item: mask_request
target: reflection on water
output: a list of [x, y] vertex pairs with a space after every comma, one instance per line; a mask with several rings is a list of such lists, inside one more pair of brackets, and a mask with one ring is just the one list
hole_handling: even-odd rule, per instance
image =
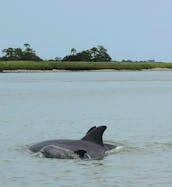
[[[171, 162], [172, 152], [172, 117], [171, 113], [172, 99], [172, 71], [166, 72], [74, 72], [52, 73], [40, 73], [0, 74], [0, 143], [1, 154], [0, 164], [1, 168], [0, 173], [0, 186], [12, 187], [25, 186], [35, 186], [39, 187], [50, 186], [124, 186], [171, 186], [172, 182], [172, 166]], [[104, 140], [108, 143], [119, 146], [111, 152], [102, 160], [91, 160], [87, 161], [79, 160], [65, 160], [49, 159], [31, 154], [28, 148], [31, 144], [48, 139], [59, 139], [63, 138], [76, 139], [82, 138], [90, 127], [95, 126], [107, 125], [108, 127], [104, 134]]]

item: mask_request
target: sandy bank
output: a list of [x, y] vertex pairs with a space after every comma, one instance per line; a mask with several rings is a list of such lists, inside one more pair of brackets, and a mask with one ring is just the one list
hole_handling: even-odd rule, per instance
[[92, 70], [61, 70], [57, 69], [49, 70], [19, 70], [21, 69], [17, 70], [4, 70], [0, 73], [42, 73], [57, 72], [86, 72], [84, 71], [89, 72], [127, 72], [134, 71], [132, 72], [137, 71], [137, 72], [140, 71], [172, 71], [172, 69], [170, 68], [153, 68], [151, 69], [134, 70], [122, 70], [108, 69]]

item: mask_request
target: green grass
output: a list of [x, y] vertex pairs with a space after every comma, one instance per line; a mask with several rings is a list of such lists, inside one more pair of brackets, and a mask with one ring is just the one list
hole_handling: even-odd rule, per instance
[[168, 68], [172, 69], [172, 63], [152, 63], [144, 62], [146, 63], [134, 62], [129, 62], [131, 63], [123, 62], [51, 62], [43, 61], [39, 62], [29, 61], [0, 61], [0, 71], [2, 72], [5, 70], [51, 70], [55, 69], [60, 70], [70, 70], [74, 71], [87, 70], [100, 70], [105, 69], [124, 70], [141, 70], [145, 69], [162, 68]]

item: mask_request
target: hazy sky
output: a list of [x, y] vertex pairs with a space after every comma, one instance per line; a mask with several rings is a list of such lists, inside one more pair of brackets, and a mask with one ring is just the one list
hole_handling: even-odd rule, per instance
[[133, 60], [143, 60], [154, 59], [158, 61], [172, 61], [172, 0], [0, 0], [0, 50], [9, 47], [22, 47], [25, 42], [29, 43], [32, 47], [42, 58], [47, 59], [57, 57], [62, 57], [70, 53], [70, 49], [74, 47], [78, 51], [88, 49], [94, 46], [101, 45], [108, 49], [109, 53], [114, 60], [130, 59]]

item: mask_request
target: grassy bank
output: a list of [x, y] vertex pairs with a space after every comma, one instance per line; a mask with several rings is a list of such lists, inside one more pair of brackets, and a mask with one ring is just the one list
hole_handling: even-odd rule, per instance
[[146, 63], [134, 62], [130, 63], [122, 62], [77, 62], [48, 62], [44, 61], [40, 62], [26, 61], [0, 61], [0, 71], [2, 72], [6, 70], [55, 70], [53, 69], [62, 70], [70, 70], [74, 71], [85, 70], [104, 70], [108, 69], [119, 70], [141, 70], [145, 69], [164, 68], [168, 68], [172, 69], [172, 63], [152, 63], [144, 62]]

